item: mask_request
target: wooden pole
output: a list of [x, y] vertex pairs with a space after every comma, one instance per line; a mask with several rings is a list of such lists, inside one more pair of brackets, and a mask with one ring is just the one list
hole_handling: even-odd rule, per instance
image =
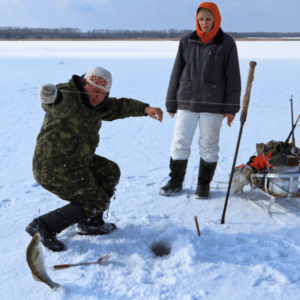
[[241, 138], [244, 124], [246, 122], [248, 109], [250, 100], [250, 98], [252, 83], [254, 79], [254, 73], [257, 63], [253, 61], [252, 61], [248, 64], [250, 65], [247, 83], [245, 94], [243, 99], [243, 103], [241, 115], [240, 120], [241, 124], [235, 154], [231, 172], [227, 193], [222, 215], [221, 224], [225, 224], [225, 217], [228, 203], [231, 185], [237, 157]]

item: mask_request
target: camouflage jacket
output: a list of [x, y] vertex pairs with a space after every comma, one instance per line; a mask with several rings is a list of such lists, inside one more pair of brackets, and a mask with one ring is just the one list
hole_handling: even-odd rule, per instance
[[39, 181], [41, 174], [51, 176], [56, 173], [66, 172], [87, 167], [92, 163], [92, 159], [100, 140], [99, 131], [103, 121], [110, 121], [130, 117], [148, 116], [143, 111], [148, 104], [136, 100], [124, 98], [108, 98], [106, 105], [97, 111], [88, 108], [85, 102], [87, 98], [86, 94], [78, 93], [80, 89], [75, 81], [80, 77], [74, 75], [72, 79], [67, 83], [57, 85], [57, 89], [62, 93], [62, 100], [56, 104], [42, 104], [42, 108], [46, 113], [37, 141], [33, 159], [33, 171], [35, 179]]

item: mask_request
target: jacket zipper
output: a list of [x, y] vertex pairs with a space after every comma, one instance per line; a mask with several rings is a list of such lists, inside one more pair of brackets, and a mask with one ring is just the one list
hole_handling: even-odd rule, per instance
[[[201, 70], [203, 58], [203, 54], [204, 48], [206, 45], [203, 45], [200, 52], [200, 64], [198, 70], [198, 82], [201, 83]], [[196, 103], [195, 101], [193, 109], [195, 112], [195, 107], [198, 97], [198, 93], [199, 85], [201, 84], [197, 84], [196, 97]]]

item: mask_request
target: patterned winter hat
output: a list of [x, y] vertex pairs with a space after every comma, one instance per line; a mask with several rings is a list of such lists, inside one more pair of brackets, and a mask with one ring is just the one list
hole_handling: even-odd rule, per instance
[[112, 77], [110, 72], [103, 68], [99, 67], [94, 67], [91, 69], [85, 74], [84, 79], [91, 84], [104, 90], [107, 92], [109, 92], [111, 88], [112, 84]]

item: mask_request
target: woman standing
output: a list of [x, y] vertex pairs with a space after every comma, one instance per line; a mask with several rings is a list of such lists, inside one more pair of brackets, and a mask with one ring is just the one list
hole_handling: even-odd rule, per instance
[[168, 196], [181, 190], [190, 153], [190, 147], [198, 122], [200, 130], [199, 144], [200, 162], [196, 199], [207, 199], [209, 195], [209, 187], [215, 171], [218, 159], [220, 131], [223, 119], [227, 117], [227, 123], [229, 127], [240, 107], [241, 83], [237, 50], [234, 40], [220, 29], [221, 17], [217, 5], [210, 2], [204, 2], [199, 5], [196, 15], [196, 31], [184, 36], [181, 40], [171, 76], [166, 101], [166, 108], [172, 119], [177, 112], [173, 142], [171, 146], [170, 173], [171, 178], [165, 186], [160, 189], [160, 195]]

